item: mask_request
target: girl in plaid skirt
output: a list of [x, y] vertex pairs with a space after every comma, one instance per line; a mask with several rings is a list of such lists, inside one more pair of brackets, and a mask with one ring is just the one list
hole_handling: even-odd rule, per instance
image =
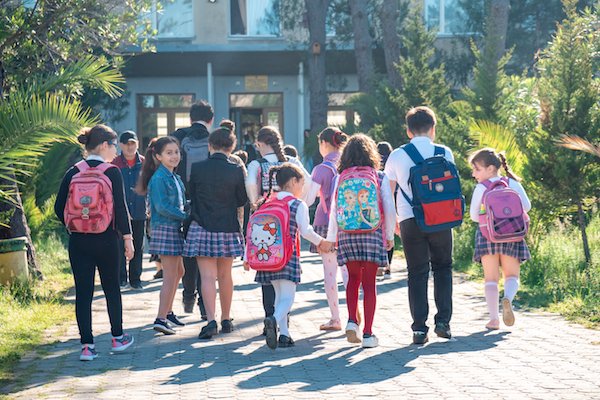
[[[269, 174], [269, 183], [275, 178], [276, 183], [281, 190], [275, 194], [279, 200], [292, 196], [294, 198], [287, 203], [290, 209], [290, 234], [294, 247], [293, 254], [289, 262], [281, 270], [272, 272], [258, 271], [256, 275], [255, 281], [264, 285], [268, 283], [273, 285], [275, 292], [275, 298], [274, 315], [264, 318], [264, 330], [268, 347], [274, 349], [278, 347], [290, 347], [295, 345], [289, 333], [287, 318], [293, 304], [297, 285], [300, 281], [301, 268], [300, 263], [300, 248], [296, 246], [298, 233], [315, 245], [320, 245], [324, 239], [315, 232], [310, 224], [308, 208], [305, 202], [299, 199], [303, 193], [304, 179], [303, 170], [291, 163], [284, 163], [278, 166], [271, 167]], [[270, 184], [267, 198], [272, 194], [272, 184]], [[245, 260], [244, 265], [245, 269], [249, 270], [249, 265]], [[277, 326], [281, 334], [277, 340]]]
[[[384, 220], [376, 230], [363, 233], [338, 232], [337, 189], [339, 179], [336, 179], [334, 195], [332, 199], [327, 236], [327, 242], [320, 248], [324, 251], [331, 250], [337, 239], [338, 255], [337, 260], [339, 265], [346, 264], [349, 274], [349, 279], [346, 291], [349, 319], [346, 328], [346, 335], [349, 342], [354, 343], [361, 343], [357, 314], [359, 290], [362, 283], [364, 295], [364, 310], [365, 322], [362, 338], [362, 347], [374, 347], [378, 346], [378, 340], [372, 332], [372, 327], [376, 306], [376, 275], [379, 267], [384, 267], [388, 265], [387, 251], [392, 248], [394, 244], [393, 237], [396, 219], [393, 198], [389, 181], [383, 172], [377, 172], [379, 196], [382, 200], [382, 210]], [[367, 167], [377, 171], [380, 164], [380, 157], [374, 141], [366, 135], [358, 134], [351, 137], [345, 146], [341, 156], [338, 168], [339, 174], [350, 167]]]
[[[477, 229], [475, 239], [474, 261], [479, 262], [483, 265], [485, 284], [485, 296], [490, 318], [485, 328], [492, 330], [499, 329], [499, 270], [501, 266], [504, 279], [504, 296], [502, 300], [502, 315], [504, 324], [511, 327], [516, 319], [511, 305], [519, 287], [520, 263], [527, 260], [531, 257], [529, 250], [525, 241], [506, 243], [492, 243], [485, 238], [479, 229]], [[515, 190], [519, 195], [524, 211], [530, 211], [531, 203], [518, 178], [510, 169], [504, 155], [490, 148], [484, 148], [473, 153], [469, 159], [472, 169], [472, 175], [478, 183], [474, 190], [470, 210], [470, 216], [473, 221], [478, 222], [483, 197], [486, 187], [481, 183], [487, 180], [494, 182], [500, 179], [500, 168], [504, 169], [509, 181], [509, 187]]]
[[[340, 150], [349, 137], [337, 128], [328, 127], [318, 134], [319, 151], [323, 158], [323, 162], [315, 167], [312, 172], [312, 182], [306, 198], [307, 206], [312, 206], [318, 194], [320, 200], [314, 216], [313, 226], [316, 232], [322, 236], [326, 236], [334, 181], [338, 175], [336, 169], [340, 156]], [[320, 325], [320, 330], [328, 330], [337, 331], [341, 330], [341, 325], [338, 296], [337, 269], [338, 271], [337, 254], [335, 251], [322, 254], [324, 274], [324, 287], [331, 314], [330, 320], [324, 324]], [[341, 269], [344, 286], [348, 281], [348, 272], [346, 266], [342, 264]], [[311, 245], [310, 252], [318, 253], [316, 246]]]
[[185, 191], [183, 183], [178, 175], [174, 171], [180, 161], [179, 143], [173, 136], [159, 138], [147, 151], [139, 183], [139, 192], [148, 195], [150, 208], [150, 235], [149, 252], [160, 256], [162, 263], [163, 279], [157, 316], [153, 325], [153, 329], [167, 335], [175, 334], [175, 329], [169, 324], [184, 325], [173, 312], [172, 307], [178, 284], [184, 273], [182, 258], [184, 240], [181, 228], [183, 221], [187, 218], [187, 214], [184, 210], [185, 198]]
[[243, 244], [238, 216], [238, 208], [244, 205], [247, 201], [244, 179], [244, 167], [231, 158], [231, 154], [236, 145], [236, 139], [233, 122], [224, 119], [219, 128], [210, 133], [208, 140], [210, 155], [207, 160], [193, 164], [189, 184], [192, 223], [187, 234], [183, 257], [196, 257], [200, 272], [202, 297], [206, 309], [208, 324], [202, 328], [198, 337], [202, 339], [209, 339], [217, 333], [217, 323], [215, 318], [216, 300], [216, 280], [219, 285], [219, 296], [221, 308], [221, 333], [230, 333], [233, 329], [230, 313], [233, 291], [233, 283], [231, 271], [234, 258], [242, 255]]

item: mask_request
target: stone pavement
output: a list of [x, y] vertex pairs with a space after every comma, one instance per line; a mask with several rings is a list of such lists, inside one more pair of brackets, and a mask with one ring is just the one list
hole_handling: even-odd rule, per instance
[[[201, 327], [197, 313], [183, 318], [189, 324], [172, 336], [156, 335], [150, 326], [155, 317], [160, 281], [149, 282], [144, 291], [125, 291], [123, 295], [125, 328], [135, 336], [135, 344], [124, 353], [110, 354], [110, 333], [102, 292], [97, 289], [94, 306], [94, 323], [97, 349], [100, 355], [95, 361], [85, 363], [78, 360], [80, 348], [74, 316], [67, 333], [58, 344], [44, 346], [24, 359], [17, 372], [21, 380], [4, 390], [10, 398], [139, 399], [234, 398], [238, 399], [289, 398], [375, 398], [499, 399], [600, 399], [600, 332], [573, 325], [556, 315], [518, 312], [516, 326], [489, 333], [484, 329], [486, 308], [482, 294], [482, 284], [455, 278], [454, 313], [452, 328], [455, 337], [450, 341], [434, 338], [425, 346], [412, 346], [405, 271], [402, 259], [394, 262], [392, 279], [378, 283], [378, 306], [373, 330], [380, 339], [380, 347], [368, 350], [346, 342], [342, 332], [322, 333], [317, 326], [328, 319], [328, 309], [322, 283], [322, 269], [318, 256], [306, 254], [303, 258], [304, 272], [292, 313], [290, 331], [297, 344], [295, 348], [270, 350], [261, 335], [263, 314], [258, 286], [253, 283], [253, 272], [244, 272], [239, 263], [234, 266], [235, 289], [232, 315], [237, 330], [228, 335], [218, 335], [210, 341], [199, 341], [196, 337]], [[149, 280], [154, 272], [146, 261], [143, 279]], [[180, 290], [174, 311], [182, 313]]]

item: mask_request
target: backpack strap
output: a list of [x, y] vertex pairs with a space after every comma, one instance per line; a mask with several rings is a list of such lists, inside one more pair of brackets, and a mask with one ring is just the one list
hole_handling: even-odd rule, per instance
[[413, 143], [409, 143], [400, 147], [403, 149], [415, 164], [418, 164], [424, 161], [424, 159], [419, 152], [416, 147]]
[[502, 177], [502, 178], [496, 181], [492, 182], [492, 181], [488, 179], [480, 183], [485, 186], [486, 190], [487, 191], [499, 186], [509, 187], [509, 184], [508, 179], [503, 179], [506, 177]]
[[443, 147], [439, 146], [434, 146], [434, 156], [440, 156], [444, 157], [445, 155], [445, 149]]
[[[99, 166], [93, 167], [104, 173], [109, 169], [114, 167], [115, 168], [119, 168], [115, 165], [107, 162], [103, 162], [98, 165]], [[80, 172], [83, 172], [91, 168], [87, 161], [85, 160], [81, 160], [75, 164], [75, 168], [76, 166]]]

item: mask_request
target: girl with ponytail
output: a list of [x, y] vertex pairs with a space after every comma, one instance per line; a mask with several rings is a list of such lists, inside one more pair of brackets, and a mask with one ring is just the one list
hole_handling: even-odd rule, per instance
[[[275, 179], [269, 177], [269, 172], [272, 167], [280, 165], [286, 161], [298, 167], [302, 173], [304, 185], [302, 192], [302, 197], [306, 193], [311, 181], [310, 175], [306, 170], [302, 164], [297, 158], [286, 156], [283, 151], [283, 142], [282, 137], [277, 128], [270, 126], [266, 126], [261, 128], [256, 136], [255, 146], [260, 154], [260, 158], [249, 163], [245, 183], [247, 195], [252, 209], [255, 209], [259, 200], [265, 197], [270, 188], [278, 192], [279, 187]], [[263, 307], [265, 311], [265, 316], [273, 315], [275, 294], [273, 287], [268, 283], [262, 286], [263, 300]]]
[[[490, 318], [485, 328], [492, 330], [499, 329], [499, 291], [498, 287], [500, 266], [504, 277], [504, 296], [502, 300], [502, 314], [504, 325], [513, 326], [515, 318], [512, 306], [512, 302], [518, 290], [519, 285], [520, 263], [532, 257], [525, 241], [505, 243], [492, 243], [485, 238], [480, 229], [476, 229], [474, 261], [482, 263], [485, 283], [485, 296]], [[470, 216], [473, 221], [479, 222], [479, 215], [482, 205], [483, 196], [486, 190], [485, 181], [495, 182], [503, 178], [499, 170], [504, 170], [505, 175], [508, 179], [508, 185], [518, 193], [524, 210], [528, 212], [531, 208], [531, 204], [520, 182], [520, 178], [510, 170], [505, 155], [490, 148], [485, 148], [474, 152], [468, 160], [472, 167], [472, 175], [478, 182], [474, 190], [470, 210]]]
[[[274, 289], [275, 294], [274, 301], [274, 310], [271, 315], [267, 315], [264, 321], [264, 332], [267, 344], [270, 348], [295, 346], [288, 330], [288, 315], [293, 304], [297, 285], [300, 281], [301, 274], [300, 257], [300, 249], [294, 244], [290, 261], [280, 270], [272, 272], [268, 271], [257, 271], [255, 281], [264, 285], [270, 284]], [[262, 203], [272, 196], [277, 196], [277, 199], [286, 201], [289, 208], [289, 232], [292, 243], [297, 243], [298, 235], [301, 235], [315, 245], [319, 246], [324, 239], [316, 233], [310, 224], [308, 207], [304, 201], [300, 199], [304, 184], [304, 175], [302, 170], [297, 166], [291, 163], [284, 163], [269, 169], [269, 189], [265, 198]], [[277, 192], [273, 192], [273, 180], [281, 190]], [[245, 261], [244, 265], [247, 270], [250, 266]], [[278, 326], [280, 335], [277, 339], [277, 332]]]
[[[347, 135], [337, 128], [329, 126], [319, 133], [318, 138], [320, 154], [323, 158], [323, 162], [314, 168], [311, 176], [312, 182], [306, 198], [307, 205], [312, 205], [318, 196], [320, 200], [316, 210], [313, 225], [316, 232], [322, 236], [326, 237], [335, 178], [338, 176], [337, 168], [342, 148], [348, 139]], [[330, 320], [320, 326], [320, 330], [341, 331], [341, 322], [339, 308], [337, 277], [338, 264], [336, 251], [322, 254], [324, 273], [324, 286], [331, 315]], [[348, 283], [348, 271], [344, 264], [341, 269], [344, 286]], [[318, 253], [318, 249], [311, 244], [310, 252]]]

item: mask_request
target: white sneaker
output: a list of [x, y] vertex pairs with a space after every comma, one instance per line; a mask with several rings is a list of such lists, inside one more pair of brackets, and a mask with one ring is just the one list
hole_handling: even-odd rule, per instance
[[374, 335], [370, 335], [369, 337], [363, 338], [362, 343], [362, 347], [365, 348], [373, 348], [378, 346], [378, 340], [376, 336]]
[[348, 322], [347, 326], [346, 327], [346, 335], [348, 342], [353, 343], [361, 343], [360, 334], [360, 329], [358, 325], [356, 323], [352, 322]]

